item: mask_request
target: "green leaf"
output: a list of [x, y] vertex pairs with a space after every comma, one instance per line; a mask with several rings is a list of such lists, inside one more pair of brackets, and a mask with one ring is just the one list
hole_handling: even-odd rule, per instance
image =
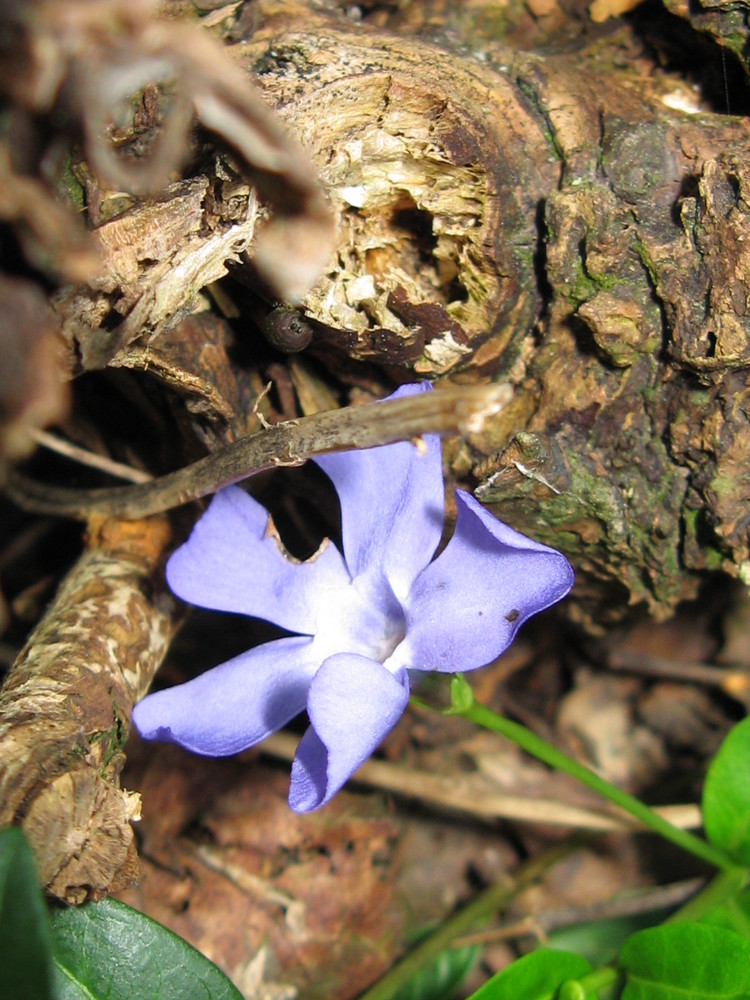
[[56, 968], [56, 1000], [213, 1000], [242, 1000], [241, 994], [220, 970], [184, 940], [148, 917], [116, 900], [105, 899], [78, 908], [59, 910], [52, 914], [51, 925]]
[[746, 890], [730, 896], [723, 901], [702, 919], [702, 922], [732, 930], [750, 941], [750, 890]]
[[734, 727], [724, 740], [708, 771], [704, 786], [702, 804], [704, 827], [708, 840], [715, 846], [724, 850], [741, 865], [750, 865], [750, 759], [750, 716]]
[[569, 980], [574, 980], [588, 973], [591, 967], [586, 960], [572, 953], [541, 948], [516, 961], [491, 979], [471, 996], [470, 1000], [553, 1000], [557, 993], [559, 987]]
[[729, 1000], [746, 1000], [750, 995], [750, 943], [732, 931], [700, 923], [674, 923], [637, 932], [624, 945], [620, 954], [620, 965], [628, 974], [621, 1000]]
[[459, 948], [445, 950], [428, 966], [418, 971], [406, 985], [393, 994], [392, 1000], [448, 1000], [455, 995], [456, 987], [461, 983], [481, 951], [477, 946], [466, 946]]
[[0, 831], [0, 992], [4, 1000], [52, 1000], [52, 949], [46, 909], [38, 881], [31, 851], [20, 829], [12, 827]]
[[586, 992], [584, 986], [576, 980], [566, 980], [560, 987], [557, 994], [557, 1000], [587, 1000]]

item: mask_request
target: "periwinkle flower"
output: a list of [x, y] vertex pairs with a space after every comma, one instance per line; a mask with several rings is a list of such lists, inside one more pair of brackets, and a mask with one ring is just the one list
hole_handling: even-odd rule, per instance
[[[508, 647], [523, 621], [563, 598], [573, 584], [573, 571], [563, 555], [503, 525], [467, 492], [456, 490], [457, 518], [454, 534], [439, 556], [432, 560], [443, 530], [444, 500], [440, 440], [427, 435], [424, 449], [405, 443], [321, 456], [314, 460], [333, 482], [341, 506], [343, 553], [326, 540], [312, 558], [298, 563], [281, 548], [265, 508], [236, 486], [219, 491], [185, 543], [167, 561], [167, 580], [175, 595], [200, 607], [244, 614], [271, 622], [294, 634], [253, 648], [184, 684], [149, 695], [134, 708], [133, 722], [144, 739], [168, 740], [206, 756], [231, 755], [259, 743], [306, 708], [311, 724], [299, 743], [292, 767], [289, 803], [294, 812], [309, 812], [327, 803], [397, 723], [408, 703], [410, 671], [469, 671], [489, 663]], [[403, 386], [395, 396], [427, 390], [424, 386]]]

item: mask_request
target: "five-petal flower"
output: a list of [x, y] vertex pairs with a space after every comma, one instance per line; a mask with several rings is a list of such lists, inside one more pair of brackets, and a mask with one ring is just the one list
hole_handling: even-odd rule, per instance
[[[407, 443], [321, 456], [314, 460], [333, 482], [341, 505], [343, 553], [326, 541], [311, 559], [298, 563], [287, 556], [270, 529], [267, 510], [236, 486], [219, 491], [187, 540], [169, 559], [166, 576], [174, 594], [200, 607], [241, 613], [269, 621], [294, 634], [252, 649], [182, 685], [149, 695], [134, 707], [133, 722], [143, 738], [169, 741], [211, 757], [234, 754], [258, 743], [306, 709], [311, 723], [299, 744], [292, 767], [289, 805], [298, 813], [313, 810], [328, 802], [399, 720], [409, 699], [409, 671], [467, 671], [488, 664], [509, 646], [523, 621], [564, 597], [573, 583], [572, 569], [562, 554], [522, 535], [497, 520], [468, 493], [456, 490], [457, 520], [454, 534], [440, 555], [432, 561], [443, 531], [444, 500], [440, 440], [428, 435], [423, 449]], [[428, 390], [429, 386], [403, 386], [396, 395]]]

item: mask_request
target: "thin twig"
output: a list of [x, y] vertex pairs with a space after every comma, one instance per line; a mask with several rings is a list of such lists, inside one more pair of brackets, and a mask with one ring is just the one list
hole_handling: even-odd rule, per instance
[[[631, 832], [643, 829], [632, 817], [613, 810], [605, 811], [573, 805], [553, 800], [484, 792], [479, 796], [474, 789], [464, 789], [453, 780], [432, 773], [371, 759], [360, 767], [353, 779], [363, 784], [484, 819], [502, 819], [591, 831]], [[693, 804], [656, 807], [654, 811], [680, 829], [695, 829], [701, 826], [700, 808]], [[296, 750], [297, 739], [288, 733], [276, 733], [266, 739], [260, 747], [261, 751], [279, 759], [292, 760]]]
[[750, 695], [750, 673], [746, 665], [738, 664], [723, 667], [701, 662], [687, 663], [657, 656], [620, 650], [612, 653], [608, 658], [608, 665], [611, 669], [655, 677], [666, 678], [717, 687], [741, 701], [746, 701]]
[[39, 444], [57, 453], [87, 466], [134, 483], [143, 483], [151, 481], [153, 477], [148, 473], [97, 454], [43, 430], [33, 429], [28, 432]]
[[143, 484], [103, 489], [81, 490], [47, 486], [10, 470], [5, 489], [10, 498], [24, 509], [41, 514], [86, 519], [92, 514], [130, 519], [139, 519], [177, 507], [260, 472], [280, 466], [299, 466], [314, 455], [328, 452], [367, 448], [419, 437], [426, 433], [445, 434], [477, 430], [484, 418], [497, 412], [510, 401], [512, 390], [506, 385], [452, 386], [441, 390], [387, 401], [348, 407], [278, 424], [232, 444], [220, 452], [208, 456], [175, 472]]

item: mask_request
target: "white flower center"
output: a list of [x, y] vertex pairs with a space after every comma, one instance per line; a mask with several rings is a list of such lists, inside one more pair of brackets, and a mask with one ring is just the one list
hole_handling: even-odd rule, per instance
[[405, 637], [405, 617], [402, 608], [386, 581], [380, 581], [377, 587], [369, 586], [359, 576], [350, 586], [336, 590], [327, 595], [319, 612], [317, 622], [316, 643], [321, 643], [324, 657], [339, 653], [356, 653], [384, 664]]

